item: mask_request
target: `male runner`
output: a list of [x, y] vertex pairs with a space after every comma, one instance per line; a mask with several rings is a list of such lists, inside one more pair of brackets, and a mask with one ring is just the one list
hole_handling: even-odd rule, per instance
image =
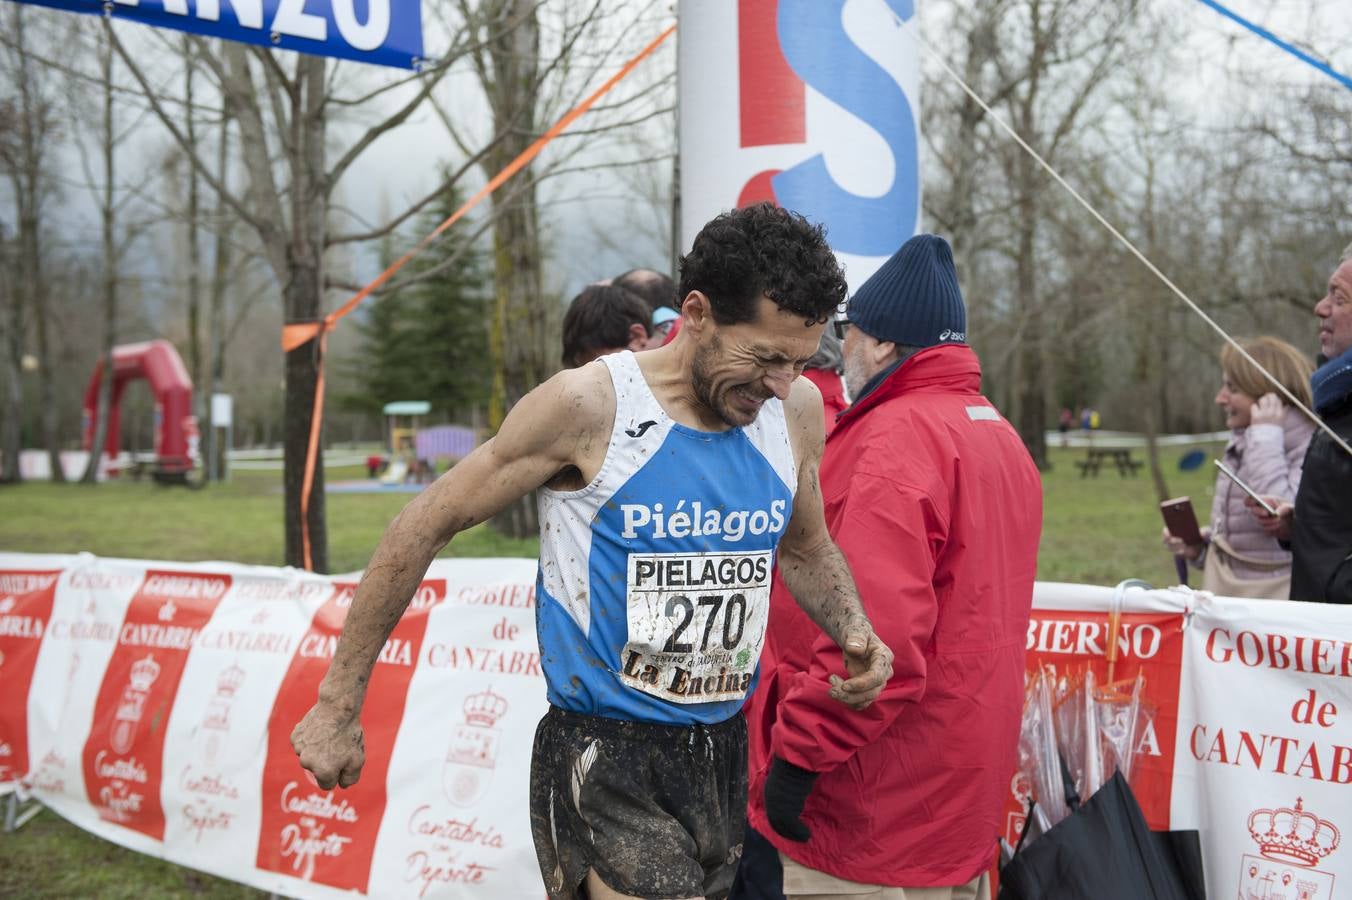
[[374, 660], [435, 555], [458, 532], [484, 521], [530, 490], [540, 487], [541, 551], [536, 625], [551, 708], [537, 730], [531, 772], [532, 832], [549, 897], [725, 897], [741, 850], [746, 796], [746, 730], [740, 708], [753, 686], [769, 608], [770, 573], [776, 554], [786, 584], [804, 610], [844, 651], [846, 671], [832, 676], [834, 697], [857, 709], [868, 705], [891, 676], [891, 652], [874, 637], [845, 561], [825, 529], [817, 473], [824, 437], [820, 394], [800, 373], [817, 348], [825, 321], [845, 296], [844, 278], [819, 226], [766, 203], [718, 216], [704, 227], [681, 264], [682, 332], [670, 346], [638, 355], [626, 351], [556, 375], [520, 401], [493, 437], [411, 502], [388, 527], [360, 583], [318, 701], [292, 734], [293, 747], [322, 788], [355, 784], [364, 760], [359, 714]]

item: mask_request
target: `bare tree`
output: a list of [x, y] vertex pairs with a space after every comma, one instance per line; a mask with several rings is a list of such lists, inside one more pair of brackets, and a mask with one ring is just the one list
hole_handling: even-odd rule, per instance
[[[222, 478], [226, 472], [227, 448], [219, 443], [211, 396], [222, 392], [224, 387], [226, 352], [229, 339], [225, 318], [226, 296], [233, 254], [232, 235], [236, 220], [223, 199], [218, 197], [215, 213], [215, 237], [211, 283], [208, 332], [210, 336], [210, 387], [197, 383], [198, 390], [206, 394], [204, 423], [207, 438], [205, 445], [209, 460], [207, 470]], [[218, 141], [216, 168], [219, 183], [228, 188], [229, 183], [231, 119], [227, 102], [222, 111]]]
[[[22, 390], [22, 366], [24, 319], [18, 292], [11, 279], [0, 279], [0, 313], [3, 317], [3, 345], [0, 349], [0, 364], [3, 368], [3, 412], [0, 419], [0, 481], [15, 482], [20, 481], [21, 429], [23, 401]], [[5, 271], [12, 271], [15, 267], [11, 243], [6, 232], [4, 222], [0, 220], [0, 266]], [[0, 131], [8, 133], [11, 107], [7, 104], [0, 104]]]
[[[200, 178], [195, 167], [188, 164], [185, 172], [187, 183], [185, 221], [187, 244], [187, 265], [186, 294], [189, 370], [197, 398], [196, 409], [200, 421], [206, 421], [205, 410], [208, 404], [205, 397], [204, 378], [206, 363], [201, 334], [201, 292], [202, 270], [201, 245], [199, 239], [200, 217]], [[197, 67], [192, 40], [185, 36], [182, 40], [182, 57], [184, 61], [184, 134], [190, 146], [198, 147], [195, 101], [195, 79]]]
[[[13, 127], [0, 130], [0, 165], [11, 180], [17, 215], [16, 255], [18, 266], [14, 301], [17, 314], [12, 340], [22, 342], [24, 317], [32, 322], [36, 335], [40, 418], [43, 443], [47, 450], [52, 481], [66, 481], [60, 458], [60, 440], [53, 372], [46, 285], [43, 273], [43, 246], [44, 210], [53, 188], [48, 173], [58, 132], [57, 108], [44, 72], [31, 58], [24, 6], [14, 4], [7, 15], [11, 39], [6, 42], [8, 76], [17, 95], [13, 107]], [[18, 478], [17, 466], [12, 471]]]
[[[927, 190], [926, 210], [953, 235], [968, 291], [988, 299], [974, 305], [971, 332], [999, 338], [996, 348], [984, 357], [1003, 404], [1039, 466], [1046, 467], [1045, 426], [1056, 408], [1059, 326], [1069, 309], [1056, 302], [1056, 282], [1063, 279], [1049, 255], [1047, 224], [1061, 214], [1062, 200], [1038, 162], [993, 126], [978, 103], [947, 84], [931, 82], [931, 94], [944, 99], [927, 103], [927, 138], [944, 173], [934, 191]], [[1106, 6], [1087, 0], [998, 0], [990, 3], [955, 3], [945, 8], [947, 29], [962, 77], [1050, 164], [1074, 173], [1093, 172], [1095, 154], [1105, 145], [1093, 125], [1116, 100], [1108, 87], [1118, 66], [1129, 53], [1138, 15], [1135, 1]]]
[[[342, 93], [342, 85], [361, 84], [361, 79], [337, 77], [338, 66], [319, 57], [295, 55], [289, 69], [283, 65], [284, 56], [265, 49], [191, 39], [198, 59], [211, 80], [210, 90], [227, 105], [240, 130], [240, 151], [248, 177], [243, 195], [229, 186], [185, 127], [182, 112], [184, 100], [161, 89], [116, 37], [117, 51], [143, 92], [144, 97], [196, 172], [258, 241], [280, 293], [287, 325], [317, 324], [324, 312], [326, 250], [335, 244], [369, 240], [414, 215], [439, 195], [442, 185], [371, 235], [329, 235], [329, 213], [335, 189], [346, 172], [378, 139], [407, 122], [451, 69], [463, 50], [458, 43], [426, 70], [390, 82], [359, 96]], [[286, 563], [326, 571], [328, 562], [323, 465], [316, 466], [308, 498], [302, 497], [320, 362], [318, 341], [309, 341], [285, 354], [284, 467]], [[413, 93], [379, 121], [365, 128], [337, 154], [330, 154], [330, 123], [335, 111], [361, 106], [408, 87]], [[301, 523], [304, 506], [309, 557]]]
[[[109, 30], [122, 67], [131, 73], [143, 98], [199, 178], [264, 254], [287, 325], [313, 325], [325, 314], [325, 290], [347, 287], [327, 266], [334, 246], [370, 243], [400, 227], [441, 196], [448, 184], [441, 184], [384, 222], [337, 233], [335, 192], [345, 175], [373, 144], [409, 121], [461, 60], [470, 59], [500, 89], [490, 134], [477, 137], [451, 182], [478, 165], [491, 172], [537, 138], [542, 110], [565, 110], [592, 75], [614, 62], [628, 45], [616, 40], [588, 56], [580, 50], [582, 38], [621, 5], [610, 0], [593, 0], [578, 14], [575, 4], [551, 3], [551, 30], [539, 27], [539, 2], [484, 0], [460, 8], [474, 20], [458, 24], [452, 14], [436, 21], [450, 32], [446, 51], [417, 73], [375, 85], [353, 66], [189, 37], [195, 61], [189, 86], [183, 74], [156, 72], [149, 66], [168, 55], [140, 52], [145, 47], [182, 48], [178, 39], [138, 30], [136, 47], [126, 45], [116, 24]], [[503, 371], [501, 410], [553, 371], [546, 352], [549, 317], [557, 312], [542, 288], [540, 218], [534, 192], [542, 173], [523, 172], [495, 198], [491, 221], [506, 223], [497, 244], [505, 321], [515, 330], [503, 347]], [[313, 340], [285, 354], [285, 561], [327, 569], [322, 466], [316, 470], [308, 499], [302, 499], [306, 452], [310, 444], [320, 344]], [[215, 122], [227, 106], [238, 129], [244, 184], [234, 186], [210, 157], [212, 143], [194, 123]], [[307, 557], [301, 524], [303, 507], [310, 551]], [[545, 171], [562, 171], [565, 151]], [[458, 0], [448, 0], [437, 9], [455, 8]], [[214, 353], [213, 367], [223, 362], [223, 353]]]
[[[631, 32], [646, 21], [652, 2], [625, 18], [616, 18], [614, 5], [601, 0], [547, 7], [537, 0], [456, 0], [468, 33], [472, 35], [469, 57], [490, 111], [495, 138], [480, 159], [481, 168], [490, 175], [502, 170], [537, 139], [544, 126], [575, 104], [603, 71], [619, 62], [621, 53], [635, 46]], [[595, 108], [586, 125], [572, 131], [550, 163], [533, 163], [518, 174], [513, 184], [492, 195], [493, 258], [495, 305], [489, 344], [495, 366], [488, 422], [494, 431], [519, 399], [555, 371], [553, 347], [558, 303], [544, 289], [542, 271], [545, 255], [538, 184], [544, 179], [568, 171], [567, 163], [585, 149], [596, 150], [597, 137], [671, 112], [670, 104], [661, 103], [661, 78], [626, 96], [609, 98], [604, 106]], [[533, 534], [537, 528], [535, 498], [527, 496], [503, 512], [493, 524], [515, 538]], [[443, 106], [436, 109], [466, 156], [470, 146]], [[611, 167], [614, 161], [595, 164]]]
[[[540, 235], [535, 183], [528, 165], [511, 192], [497, 192], [491, 199], [494, 208], [493, 253], [495, 301], [489, 341], [494, 371], [489, 413], [490, 427], [496, 431], [509, 409], [547, 374], [543, 366], [545, 332], [540, 300], [542, 295]], [[540, 86], [540, 31], [536, 0], [485, 0], [475, 11], [461, 0], [462, 15], [481, 29], [480, 41], [471, 55], [493, 117], [493, 132], [503, 136], [484, 157], [483, 166], [491, 173], [498, 172], [534, 142], [539, 130], [536, 119], [536, 95]], [[520, 537], [535, 531], [535, 506], [528, 498], [505, 511], [499, 523], [504, 532]]]
[[100, 458], [104, 452], [107, 439], [114, 376], [113, 351], [116, 338], [118, 299], [118, 258], [116, 234], [117, 204], [115, 180], [115, 167], [117, 139], [113, 78], [114, 54], [112, 39], [112, 19], [108, 18], [103, 21], [104, 38], [100, 46], [101, 70], [103, 89], [100, 140], [103, 168], [102, 194], [99, 203], [102, 234], [102, 284], [103, 326], [102, 375], [99, 388], [94, 431], [89, 450], [90, 456], [80, 481], [91, 484], [96, 483]]

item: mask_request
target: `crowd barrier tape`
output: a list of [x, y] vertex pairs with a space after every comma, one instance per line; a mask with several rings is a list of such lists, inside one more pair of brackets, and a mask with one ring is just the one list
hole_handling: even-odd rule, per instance
[[[0, 779], [84, 829], [136, 851], [293, 897], [542, 897], [543, 890], [530, 839], [527, 790], [532, 733], [546, 706], [534, 629], [536, 561], [525, 559], [450, 559], [436, 561], [378, 658], [364, 710], [367, 761], [360, 783], [347, 790], [321, 791], [300, 768], [289, 746], [289, 732], [313, 701], [334, 649], [357, 578], [227, 563], [173, 563], [62, 555], [0, 554]], [[1223, 598], [1177, 590], [1128, 592], [1117, 632], [1116, 680], [1142, 675], [1154, 718], [1138, 742], [1142, 754], [1132, 780], [1151, 826], [1200, 829], [1210, 896], [1328, 900], [1352, 894], [1352, 849], [1342, 846], [1352, 813], [1352, 608]], [[1070, 672], [1092, 667], [1104, 679], [1111, 588], [1040, 582], [1028, 636], [1028, 664]], [[1007, 799], [1006, 837], [1017, 838], [1028, 787], [1013, 775]]]

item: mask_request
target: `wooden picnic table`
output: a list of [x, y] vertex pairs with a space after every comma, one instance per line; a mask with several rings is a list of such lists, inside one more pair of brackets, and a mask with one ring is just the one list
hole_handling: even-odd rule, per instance
[[1080, 470], [1082, 478], [1092, 474], [1096, 478], [1105, 462], [1113, 464], [1121, 477], [1135, 476], [1144, 463], [1140, 460], [1134, 459], [1129, 448], [1088, 447], [1085, 460], [1077, 460], [1075, 464]]

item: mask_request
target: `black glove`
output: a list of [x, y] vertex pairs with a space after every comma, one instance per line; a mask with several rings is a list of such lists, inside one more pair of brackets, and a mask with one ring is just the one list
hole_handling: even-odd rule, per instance
[[807, 842], [811, 832], [799, 818], [806, 800], [819, 774], [803, 769], [778, 757], [774, 757], [764, 788], [764, 804], [769, 823], [776, 832], [784, 837], [797, 842]]

